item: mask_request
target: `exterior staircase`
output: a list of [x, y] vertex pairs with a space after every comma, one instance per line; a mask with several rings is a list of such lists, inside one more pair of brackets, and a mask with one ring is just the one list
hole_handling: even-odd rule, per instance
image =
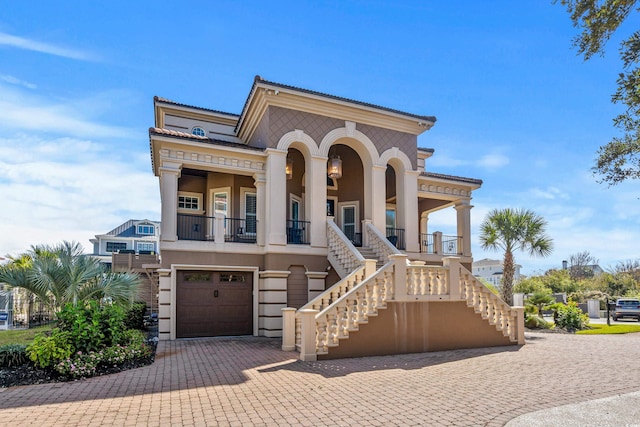
[[331, 349], [339, 346], [341, 341], [349, 339], [349, 335], [368, 323], [370, 318], [378, 316], [392, 302], [464, 302], [482, 319], [490, 324], [513, 344], [524, 344], [524, 316], [522, 307], [510, 307], [494, 294], [461, 265], [457, 257], [444, 257], [442, 266], [427, 266], [420, 263], [408, 263], [407, 256], [401, 253], [370, 223], [365, 226], [365, 246], [357, 250], [332, 221], [328, 221], [327, 231], [329, 246], [329, 260], [342, 279], [298, 310], [288, 308], [283, 310], [283, 351], [299, 350], [301, 360], [317, 360], [318, 356], [327, 355]]
[[376, 261], [376, 269], [380, 269], [384, 264], [383, 260], [379, 259], [377, 254], [372, 248], [368, 247], [356, 247], [356, 248], [361, 255], [362, 255], [364, 259], [375, 259]]

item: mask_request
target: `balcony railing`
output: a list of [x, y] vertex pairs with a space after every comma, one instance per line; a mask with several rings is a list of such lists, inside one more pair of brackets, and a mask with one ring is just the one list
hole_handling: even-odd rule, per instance
[[420, 234], [420, 252], [423, 253], [427, 253], [431, 254], [435, 253], [434, 239], [434, 235], [432, 234]]
[[461, 254], [460, 248], [463, 246], [460, 244], [461, 238], [460, 236], [450, 236], [442, 235], [442, 253], [446, 255], [457, 255]]
[[226, 218], [224, 227], [225, 231], [225, 242], [250, 243], [256, 243], [257, 219]]
[[[216, 218], [198, 215], [181, 214], [177, 214], [177, 232], [179, 240], [211, 241], [215, 241]], [[220, 218], [218, 221], [219, 232], [224, 235], [224, 242], [251, 243], [256, 243], [257, 219], [224, 218], [224, 220]]]
[[310, 221], [291, 220], [287, 220], [287, 244], [310, 244], [309, 232], [310, 226]]
[[177, 232], [179, 240], [197, 240], [199, 241], [214, 240], [214, 217], [210, 217], [198, 215], [181, 214], [177, 214]]
[[387, 227], [386, 230], [386, 236], [389, 241], [398, 249], [403, 250], [406, 248], [405, 243], [405, 230], [397, 228]]
[[431, 234], [420, 234], [420, 252], [429, 254], [452, 255], [462, 255], [462, 236], [452, 236], [444, 235], [439, 232]]

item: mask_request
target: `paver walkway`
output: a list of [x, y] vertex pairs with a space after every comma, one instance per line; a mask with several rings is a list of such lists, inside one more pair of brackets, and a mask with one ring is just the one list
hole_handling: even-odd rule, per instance
[[593, 336], [544, 333], [530, 333], [524, 347], [505, 347], [315, 362], [295, 361], [295, 354], [280, 351], [280, 340], [254, 337], [187, 340], [160, 343], [155, 364], [144, 368], [82, 381], [0, 389], [0, 421], [5, 425], [238, 425], [440, 425], [499, 426], [519, 415], [542, 409], [640, 390], [640, 334]]

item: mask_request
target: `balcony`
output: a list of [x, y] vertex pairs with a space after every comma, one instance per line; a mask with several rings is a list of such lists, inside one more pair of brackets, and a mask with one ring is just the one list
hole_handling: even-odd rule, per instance
[[397, 249], [402, 250], [406, 250], [405, 241], [405, 230], [397, 228], [387, 227], [386, 230], [386, 236], [390, 243], [394, 245]]
[[[215, 241], [215, 232], [216, 226], [220, 227], [219, 233], [224, 236], [224, 242], [247, 243], [256, 244], [257, 219], [221, 218], [196, 215], [183, 214], [177, 213], [177, 234], [179, 240], [208, 241]], [[220, 224], [216, 224], [219, 220]]]
[[291, 220], [287, 220], [287, 244], [302, 244], [306, 245], [310, 244], [310, 235], [309, 237], [310, 221]]
[[432, 234], [420, 234], [420, 252], [428, 254], [451, 255], [462, 255], [462, 236], [452, 236], [444, 235], [438, 231]]

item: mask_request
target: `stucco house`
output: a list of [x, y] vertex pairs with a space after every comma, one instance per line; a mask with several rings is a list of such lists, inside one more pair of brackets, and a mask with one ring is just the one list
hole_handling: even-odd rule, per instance
[[102, 263], [109, 268], [111, 268], [113, 254], [122, 253], [151, 254], [155, 254], [159, 253], [159, 242], [160, 222], [146, 219], [142, 220], [130, 219], [104, 234], [99, 234], [90, 240], [93, 246], [93, 251], [92, 256], [101, 260]]
[[[503, 273], [503, 260], [495, 260], [486, 258], [472, 263], [472, 272], [476, 278], [482, 279], [498, 288], [501, 288]], [[522, 267], [520, 264], [514, 264], [514, 272], [513, 283], [516, 284], [521, 280], [522, 276], [520, 272]]]
[[[473, 277], [470, 228], [471, 197], [483, 182], [477, 179], [445, 175], [430, 171], [425, 165], [435, 150], [418, 147], [418, 136], [433, 127], [436, 117], [414, 114], [264, 80], [256, 76], [240, 115], [154, 98], [155, 126], [149, 129], [152, 168], [159, 181], [162, 202], [160, 244], [162, 256], [159, 274], [159, 339], [225, 335], [282, 336], [284, 350], [297, 350], [304, 360], [524, 343], [520, 309], [510, 308]], [[444, 209], [456, 218], [457, 234], [449, 237], [427, 227], [430, 213]]]

